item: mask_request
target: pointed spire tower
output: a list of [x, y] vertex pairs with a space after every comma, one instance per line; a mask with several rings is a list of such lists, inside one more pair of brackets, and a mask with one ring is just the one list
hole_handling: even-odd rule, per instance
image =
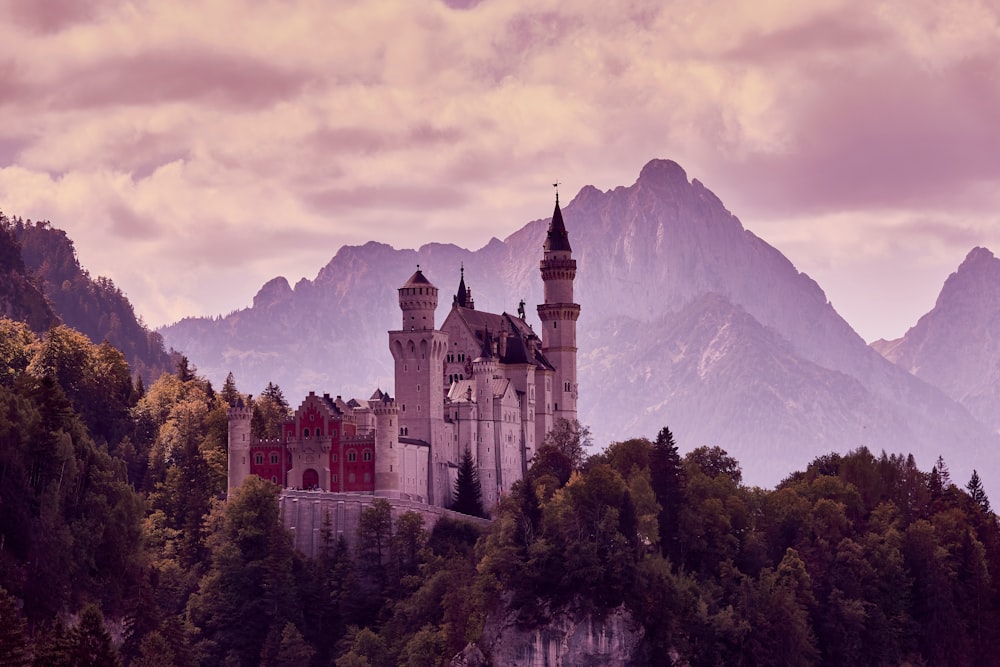
[[556, 369], [551, 393], [553, 418], [577, 419], [577, 401], [578, 397], [576, 323], [580, 313], [580, 305], [574, 302], [574, 282], [577, 268], [560, 207], [557, 189], [555, 207], [544, 245], [544, 254], [540, 266], [544, 289], [544, 303], [538, 306], [538, 313], [542, 323], [542, 352]]

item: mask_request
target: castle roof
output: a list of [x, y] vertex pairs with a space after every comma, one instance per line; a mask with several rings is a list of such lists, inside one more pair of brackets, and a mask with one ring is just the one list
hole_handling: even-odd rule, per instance
[[554, 251], [560, 251], [571, 252], [572, 250], [568, 237], [568, 233], [565, 226], [560, 208], [557, 193], [554, 213], [547, 234], [544, 246], [545, 252]]
[[533, 364], [542, 369], [554, 370], [554, 366], [544, 356], [537, 344], [538, 338], [532, 329], [522, 320], [507, 313], [497, 314], [455, 306], [453, 310], [473, 333], [484, 348], [483, 356], [493, 356], [492, 349], [486, 346], [499, 332], [507, 332], [506, 343], [501, 349], [498, 360], [505, 364]]
[[417, 269], [403, 286], [403, 288], [412, 287], [417, 287], [429, 285], [433, 285], [423, 274], [418, 265]]

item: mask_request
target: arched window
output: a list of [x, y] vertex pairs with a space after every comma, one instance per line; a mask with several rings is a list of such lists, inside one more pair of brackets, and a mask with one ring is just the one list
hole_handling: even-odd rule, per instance
[[255, 456], [255, 464], [260, 465], [262, 465], [264, 461], [264, 457], [262, 453], [257, 453]]
[[371, 461], [372, 459], [372, 454], [370, 450], [365, 450], [363, 453], [363, 460], [366, 461]]
[[332, 461], [333, 463], [337, 463], [338, 461], [338, 454], [334, 453], [333, 455], [332, 453]]
[[271, 453], [270, 458], [270, 463], [273, 464], [277, 464], [279, 461], [279, 457], [277, 453]]
[[304, 431], [304, 437], [308, 439], [309, 437], [310, 439], [310, 430], [309, 428], [305, 428]]
[[357, 460], [357, 456], [355, 451], [351, 449], [348, 453], [348, 461], [350, 462], [354, 462]]

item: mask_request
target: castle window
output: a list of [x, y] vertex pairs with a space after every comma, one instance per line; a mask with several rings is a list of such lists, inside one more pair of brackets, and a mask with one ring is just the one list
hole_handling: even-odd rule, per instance
[[305, 428], [304, 431], [304, 437], [308, 439], [309, 437], [310, 439], [310, 430], [309, 428]]
[[338, 476], [337, 474], [333, 474], [332, 477], [332, 481], [335, 483], [339, 482], [338, 481]]
[[371, 451], [367, 450], [363, 452], [363, 460], [366, 461], [370, 461], [372, 460], [372, 456]]
[[554, 406], [554, 411], [558, 411], [559, 409], [558, 403], [555, 403]]
[[277, 484], [278, 481], [277, 476], [272, 476], [271, 478], [271, 482]]
[[338, 461], [338, 454], [334, 453], [333, 455], [332, 453], [332, 462], [337, 463]]
[[322, 431], [321, 427], [317, 427], [315, 430], [315, 433], [316, 437], [321, 437], [322, 435]]
[[255, 463], [258, 465], [262, 465], [264, 461], [264, 455], [259, 453], [255, 455]]
[[333, 428], [331, 432], [332, 437], [336, 438], [338, 434], [338, 432], [336, 428]]
[[348, 461], [350, 462], [354, 462], [357, 460], [357, 456], [356, 451], [352, 450], [348, 452]]
[[367, 473], [367, 471], [364, 475], [364, 482], [366, 483], [370, 483], [371, 479], [370, 477], [370, 473]]
[[564, 391], [568, 392], [571, 391], [571, 383], [569, 382], [565, 382], [564, 385]]
[[270, 463], [273, 464], [277, 464], [279, 460], [278, 454], [274, 453], [273, 452], [270, 456]]
[[350, 483], [354, 483], [356, 479], [356, 477], [354, 473], [350, 473], [348, 478], [348, 482]]

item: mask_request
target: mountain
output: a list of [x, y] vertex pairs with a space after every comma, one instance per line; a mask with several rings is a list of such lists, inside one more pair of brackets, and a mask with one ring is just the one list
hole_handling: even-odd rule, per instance
[[969, 410], [978, 419], [996, 431], [1000, 429], [1000, 353], [1000, 261], [987, 248], [977, 247], [970, 252], [957, 270], [948, 277], [932, 310], [925, 314], [902, 338], [891, 341], [878, 340], [871, 345], [888, 359], [925, 381], [938, 387]]
[[58, 319], [36, 283], [32, 278], [24, 264], [20, 246], [14, 233], [13, 225], [9, 218], [0, 213], [0, 316], [27, 323], [34, 331], [43, 330], [58, 322]]
[[[9, 317], [27, 322], [35, 332], [41, 332], [60, 321], [88, 336], [96, 344], [106, 340], [124, 354], [134, 375], [142, 376], [147, 386], [162, 373], [173, 371], [174, 364], [164, 348], [162, 337], [149, 329], [138, 319], [130, 302], [110, 279], [103, 277], [93, 278], [79, 263], [73, 243], [64, 231], [54, 227], [47, 221], [28, 221], [3, 216], [2, 223], [5, 237], [0, 239], [1, 253], [8, 258], [0, 262], [17, 267], [31, 287], [19, 301], [32, 305], [20, 314], [14, 311]], [[0, 283], [8, 289], [21, 283], [8, 279]]]
[[[748, 480], [766, 485], [777, 482], [777, 470], [800, 467], [818, 454], [860, 446], [914, 453], [924, 466], [943, 453], [957, 474], [965, 469], [953, 449], [969, 460], [995, 460], [996, 439], [960, 405], [872, 350], [835, 311], [820, 287], [774, 248], [744, 228], [715, 195], [673, 161], [649, 161], [634, 184], [605, 192], [585, 186], [563, 211], [578, 264], [576, 294], [582, 310], [579, 322], [580, 419], [591, 426], [597, 443], [654, 433], [670, 425], [683, 449], [711, 443], [722, 446], [741, 461]], [[342, 248], [312, 281], [303, 279], [292, 288], [283, 278], [272, 280], [256, 295], [253, 306], [221, 319], [188, 319], [161, 330], [167, 343], [187, 354], [213, 380], [233, 371], [240, 386], [261, 389], [272, 379], [291, 397], [313, 390], [363, 397], [377, 387], [392, 388], [392, 369], [385, 332], [400, 321], [395, 292], [419, 262], [425, 275], [442, 290], [437, 323], [443, 321], [462, 263], [478, 309], [514, 312], [521, 297], [528, 303], [529, 322], [542, 295], [538, 266], [548, 219], [540, 219], [474, 252], [453, 245], [429, 244], [417, 250], [399, 250], [377, 243]]]

